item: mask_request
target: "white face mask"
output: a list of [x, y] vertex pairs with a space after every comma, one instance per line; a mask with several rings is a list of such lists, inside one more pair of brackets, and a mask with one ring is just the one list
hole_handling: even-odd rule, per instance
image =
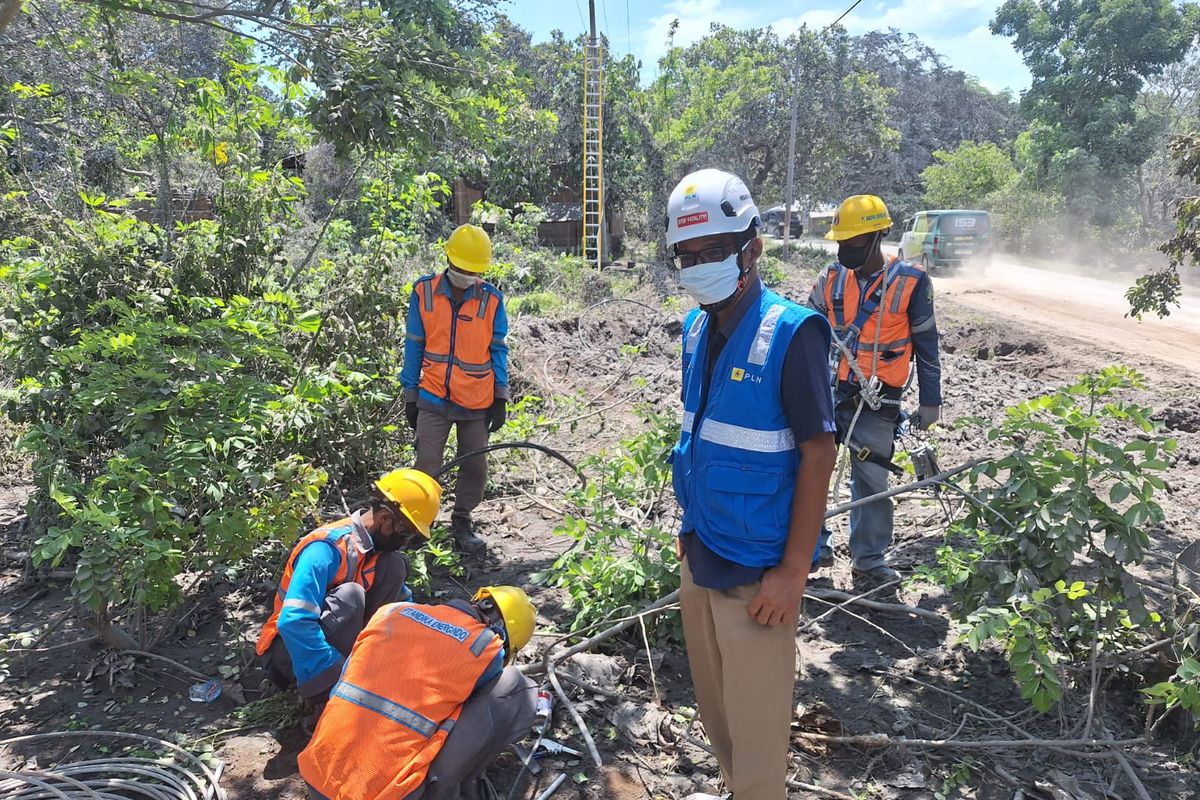
[[741, 272], [737, 262], [739, 253], [735, 252], [722, 261], [702, 264], [680, 270], [678, 274], [680, 285], [702, 306], [712, 305], [727, 299], [735, 293]]
[[476, 282], [476, 278], [474, 275], [463, 273], [453, 269], [448, 269], [446, 274], [452, 286], [461, 290], [465, 290]]

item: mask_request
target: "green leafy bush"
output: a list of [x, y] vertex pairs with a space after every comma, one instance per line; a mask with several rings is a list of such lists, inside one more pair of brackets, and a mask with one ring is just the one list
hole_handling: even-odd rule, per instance
[[[2, 359], [17, 388], [6, 407], [11, 420], [29, 428], [21, 444], [31, 455], [35, 493], [30, 504], [36, 562], [59, 563], [76, 552], [75, 598], [97, 613], [102, 630], [117, 608], [159, 610], [179, 596], [179, 573], [210, 570], [249, 555], [255, 544], [269, 538], [292, 539], [310, 527], [329, 473], [340, 483], [364, 482], [398, 452], [388, 414], [395, 408], [400, 306], [385, 289], [396, 284], [381, 249], [353, 256], [301, 287], [321, 307], [311, 307], [291, 291], [280, 291], [282, 240], [301, 188], [279, 172], [253, 169], [225, 173], [222, 195], [231, 203], [219, 219], [178, 226], [173, 231], [102, 210], [99, 198], [86, 219], [68, 223], [67, 234], [9, 240], [0, 245], [0, 273], [9, 288]], [[337, 294], [321, 298], [321, 279], [337, 286]]]
[[937, 565], [925, 572], [952, 592], [954, 616], [963, 624], [965, 642], [975, 650], [991, 639], [1002, 644], [1022, 692], [1039, 710], [1047, 710], [1063, 696], [1064, 664], [1086, 663], [1098, 656], [1114, 656], [1137, 645], [1139, 634], [1162, 618], [1147, 610], [1142, 590], [1128, 568], [1143, 561], [1151, 527], [1163, 521], [1163, 511], [1154, 498], [1166, 485], [1158, 474], [1176, 448], [1175, 441], [1157, 436], [1149, 408], [1117, 399], [1119, 391], [1144, 387], [1142, 375], [1123, 367], [1109, 367], [1057, 391], [1010, 408], [1004, 420], [987, 432], [988, 439], [1005, 445], [1009, 453], [976, 469], [970, 477], [971, 501], [937, 553]]
[[[554, 533], [573, 538], [577, 544], [557, 559], [551, 570], [537, 576], [539, 581], [567, 589], [570, 607], [575, 613], [570, 629], [575, 630], [632, 612], [679, 587], [679, 567], [675, 552], [675, 535], [669, 526], [673, 497], [670, 493], [671, 469], [665, 458], [678, 438], [678, 422], [653, 412], [644, 412], [645, 431], [622, 442], [618, 453], [602, 453], [589, 459], [581, 466], [591, 475], [597, 475], [586, 488], [573, 492], [570, 499], [580, 510], [579, 516], [566, 516]], [[679, 630], [675, 623], [652, 617], [646, 624], [665, 625], [666, 634], [678, 638]]]

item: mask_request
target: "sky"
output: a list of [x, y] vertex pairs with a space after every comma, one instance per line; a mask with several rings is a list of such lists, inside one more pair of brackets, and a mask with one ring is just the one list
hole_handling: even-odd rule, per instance
[[[740, 28], [771, 26], [785, 36], [804, 23], [817, 29], [832, 23], [854, 0], [800, 0], [794, 3], [764, 3], [751, 0], [596, 0], [597, 29], [607, 33], [614, 56], [630, 52], [642, 62], [644, 82], [654, 79], [658, 60], [665, 52], [668, 27], [678, 17], [677, 45], [684, 46], [704, 37], [714, 21]], [[891, 28], [915, 34], [941, 54], [949, 65], [976, 77], [994, 92], [1010, 88], [1015, 94], [1029, 87], [1029, 74], [1008, 39], [991, 35], [988, 26], [1000, 0], [864, 0], [841, 23], [852, 34]], [[500, 9], [534, 35], [534, 41], [544, 41], [555, 28], [571, 36], [586, 30], [587, 0], [511, 0]]]

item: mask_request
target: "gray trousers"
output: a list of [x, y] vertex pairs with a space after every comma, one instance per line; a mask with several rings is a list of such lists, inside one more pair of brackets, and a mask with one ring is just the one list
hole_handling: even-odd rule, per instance
[[[366, 590], [358, 583], [348, 582], [335, 587], [323, 600], [319, 623], [327, 642], [344, 656], [348, 656], [358, 635], [382, 605], [402, 600], [404, 593], [408, 569], [406, 558], [399, 552], [380, 553], [375, 565], [375, 573], [370, 590]], [[277, 635], [262, 660], [263, 668], [273, 683], [281, 689], [296, 687], [296, 678], [291, 658], [282, 635]], [[326, 696], [338, 678], [335, 674], [320, 680], [311, 680], [303, 687], [306, 697], [321, 700]]]
[[432, 763], [425, 781], [403, 800], [475, 800], [478, 796], [478, 782], [487, 767], [509, 746], [527, 736], [534, 721], [537, 685], [514, 667], [506, 667], [498, 678], [475, 692], [466, 702], [458, 719], [440, 751]]
[[[854, 457], [854, 449], [865, 447], [876, 453], [890, 457], [894, 450], [895, 427], [898, 420], [898, 406], [885, 404], [877, 412], [864, 405], [852, 432], [850, 476], [852, 501], [884, 491], [888, 488], [891, 473], [881, 465], [860, 460]], [[893, 503], [891, 499], [883, 499], [851, 511], [849, 543], [853, 568], [864, 571], [885, 565], [885, 554], [893, 539]], [[839, 403], [836, 413], [839, 437], [844, 439], [858, 405], [857, 398]], [[829, 546], [822, 540], [821, 547]]]
[[[446, 445], [452, 427], [457, 426], [457, 451], [459, 455], [485, 447], [489, 436], [487, 419], [453, 420], [434, 411], [419, 409], [416, 428], [416, 469], [431, 475], [443, 466]], [[459, 466], [455, 492], [454, 516], [469, 516], [471, 511], [482, 501], [487, 475], [487, 457], [482, 455], [470, 459]]]

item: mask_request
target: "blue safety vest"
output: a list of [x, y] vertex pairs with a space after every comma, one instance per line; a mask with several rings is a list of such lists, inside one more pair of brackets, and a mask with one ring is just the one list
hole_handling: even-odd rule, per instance
[[757, 306], [748, 310], [715, 362], [704, 415], [698, 415], [710, 337], [706, 335], [710, 316], [695, 308], [685, 320], [683, 354], [683, 414], [680, 439], [672, 454], [674, 492], [683, 512], [682, 531], [695, 531], [711, 550], [727, 559], [749, 567], [769, 567], [780, 563], [788, 535], [799, 454], [781, 402], [781, 379], [786, 352], [798, 328], [813, 312], [764, 289]]

